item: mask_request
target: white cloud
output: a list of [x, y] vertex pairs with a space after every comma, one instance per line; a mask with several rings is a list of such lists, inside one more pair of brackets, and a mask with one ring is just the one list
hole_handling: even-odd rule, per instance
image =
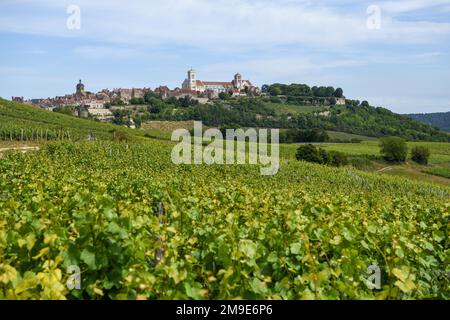
[[[23, 0], [19, 2], [24, 8], [0, 20], [0, 31], [10, 31], [24, 33], [33, 33], [57, 36], [79, 37], [107, 42], [155, 45], [172, 44], [208, 48], [217, 47], [241, 49], [255, 46], [262, 47], [266, 46], [287, 45], [343, 46], [358, 43], [415, 43], [439, 41], [450, 37], [450, 23], [427, 21], [415, 22], [399, 21], [388, 15], [383, 15], [382, 30], [368, 30], [366, 26], [367, 16], [365, 10], [337, 11], [339, 3], [348, 3], [342, 0], [328, 6], [316, 5], [311, 1], [226, 0], [177, 0], [151, 1], [137, 0], [125, 2], [116, 0], [98, 1], [78, 0], [82, 19], [81, 30], [72, 31], [66, 28], [65, 20], [68, 16], [65, 10], [70, 1], [41, 0], [38, 5], [32, 0]], [[387, 13], [404, 12], [449, 3], [443, 0], [386, 1], [379, 3]]]
[[405, 13], [413, 11], [421, 10], [429, 8], [443, 5], [450, 4], [450, 0], [398, 0], [394, 1], [383, 1], [379, 4], [382, 8], [390, 13]]
[[[438, 70], [443, 74], [449, 67], [446, 58], [449, 53], [450, 21], [443, 12], [450, 12], [450, 0], [405, 0], [391, 1], [363, 0], [356, 2], [351, 0], [130, 0], [126, 2], [117, 0], [0, 0], [0, 9], [3, 14], [0, 24], [0, 32], [44, 35], [43, 44], [33, 48], [49, 50], [39, 62], [41, 69], [35, 77], [49, 76], [57, 72], [60, 79], [43, 83], [40, 78], [26, 89], [41, 85], [42, 91], [55, 87], [64, 94], [62, 79], [82, 77], [98, 88], [117, 86], [168, 84], [172, 86], [179, 86], [184, 77], [184, 70], [192, 66], [198, 69], [200, 77], [207, 80], [230, 80], [234, 72], [239, 72], [259, 85], [276, 81], [341, 86], [352, 96], [366, 98], [376, 92], [390, 97], [373, 101], [391, 107], [404, 106], [405, 110], [414, 106], [431, 104], [430, 100], [405, 99], [409, 92], [419, 92], [424, 96], [437, 96], [434, 87], [446, 82], [435, 75]], [[382, 30], [368, 30], [366, 26], [366, 7], [376, 3], [382, 7]], [[66, 29], [67, 7], [75, 3], [81, 7], [81, 30]], [[0, 67], [4, 79], [17, 77], [17, 86], [32, 77], [28, 75], [31, 70], [9, 67]], [[33, 65], [32, 57], [26, 60], [4, 53], [10, 66]], [[54, 57], [64, 70], [43, 65]], [[447, 106], [444, 98], [432, 102], [434, 106]], [[62, 56], [54, 55], [54, 46], [58, 49], [61, 42]], [[404, 83], [409, 79], [419, 79], [411, 86]], [[53, 37], [68, 37], [68, 41], [55, 41]], [[387, 91], [394, 86], [405, 91]]]
[[136, 58], [141, 54], [137, 50], [131, 49], [113, 47], [101, 46], [84, 46], [82, 47], [77, 47], [74, 51], [76, 55], [85, 59], [102, 59], [106, 58], [111, 59], [115, 59]]

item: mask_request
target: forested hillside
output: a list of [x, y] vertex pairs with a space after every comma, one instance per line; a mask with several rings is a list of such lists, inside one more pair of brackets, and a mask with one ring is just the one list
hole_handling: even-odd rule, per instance
[[412, 114], [406, 115], [411, 118], [438, 128], [442, 130], [450, 132], [450, 112], [442, 112], [444, 113], [440, 113], [418, 114]]
[[[450, 135], [430, 126], [401, 115], [396, 114], [384, 108], [378, 108], [367, 105], [357, 104], [352, 101], [345, 106], [327, 106], [324, 112], [320, 112], [278, 114], [270, 107], [271, 103], [262, 98], [248, 98], [234, 101], [220, 102], [213, 105], [199, 105], [182, 108], [178, 108], [176, 113], [162, 111], [156, 114], [151, 114], [149, 119], [156, 120], [201, 120], [211, 126], [231, 126], [282, 128], [295, 128], [304, 129], [317, 128], [375, 137], [390, 136], [400, 136], [409, 140], [450, 141]], [[305, 107], [293, 104], [291, 110], [295, 107], [300, 110]]]

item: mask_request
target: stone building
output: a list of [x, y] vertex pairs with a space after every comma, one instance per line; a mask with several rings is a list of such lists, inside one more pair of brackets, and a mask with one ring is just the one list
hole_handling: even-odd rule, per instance
[[12, 97], [12, 101], [15, 102], [24, 103], [24, 98], [22, 97]]
[[78, 97], [83, 97], [85, 94], [85, 88], [84, 84], [83, 84], [81, 79], [80, 79], [78, 84], [76, 86], [76, 91], [75, 95]]
[[187, 77], [182, 85], [182, 89], [185, 89], [197, 92], [198, 93], [205, 93], [211, 91], [216, 93], [225, 92], [235, 92], [242, 93], [250, 91], [253, 87], [252, 83], [248, 80], [243, 80], [242, 75], [239, 73], [236, 74], [231, 82], [205, 81], [197, 79], [197, 74], [195, 70], [192, 69], [187, 72]]

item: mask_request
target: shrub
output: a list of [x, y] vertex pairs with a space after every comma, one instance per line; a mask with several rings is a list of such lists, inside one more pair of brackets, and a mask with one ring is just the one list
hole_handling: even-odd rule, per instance
[[300, 146], [297, 150], [296, 156], [297, 160], [301, 160], [316, 163], [334, 166], [343, 166], [349, 163], [347, 156], [343, 153], [335, 151], [328, 152], [322, 148], [318, 148], [313, 145], [310, 144], [306, 145]]
[[304, 130], [296, 129], [290, 129], [281, 132], [280, 137], [280, 143], [302, 143], [321, 142], [325, 142], [330, 140], [330, 138], [325, 130], [317, 129], [308, 129]]
[[360, 170], [369, 170], [373, 169], [373, 164], [370, 158], [366, 155], [362, 155], [360, 156], [355, 156], [351, 157], [349, 161], [352, 166]]
[[270, 98], [270, 102], [275, 103], [281, 103], [282, 101], [279, 97], [275, 96], [274, 96]]
[[231, 98], [229, 97], [231, 97], [229, 93], [225, 92], [220, 92], [219, 94], [219, 98], [222, 100], [227, 100]]
[[344, 166], [349, 164], [349, 161], [347, 157], [344, 153], [336, 151], [332, 151], [328, 154], [329, 156], [329, 164], [333, 166], [339, 167]]
[[124, 141], [128, 141], [128, 137], [126, 133], [122, 131], [113, 131], [113, 138], [111, 138], [115, 141], [123, 142]]
[[406, 142], [402, 138], [396, 137], [387, 137], [381, 139], [380, 146], [381, 150], [380, 151], [386, 161], [393, 162], [404, 162], [407, 156], [408, 150]]
[[321, 148], [318, 148], [318, 153], [321, 160], [320, 164], [331, 164], [331, 158], [329, 153], [325, 150]]
[[421, 146], [417, 146], [413, 148], [411, 152], [411, 157], [413, 161], [419, 164], [426, 165], [428, 164], [428, 162], [430, 155], [430, 151], [428, 148]]
[[323, 156], [320, 154], [318, 148], [313, 145], [309, 144], [308, 145], [304, 145], [300, 146], [297, 150], [296, 155], [297, 160], [302, 160], [304, 161], [316, 163], [323, 164], [324, 162]]

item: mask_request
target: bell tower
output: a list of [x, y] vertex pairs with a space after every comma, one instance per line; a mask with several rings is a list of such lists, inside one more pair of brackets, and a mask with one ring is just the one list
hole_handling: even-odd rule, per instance
[[234, 84], [235, 88], [240, 89], [242, 89], [242, 75], [239, 73], [237, 73], [234, 77]]
[[191, 68], [188, 72], [188, 76], [189, 86], [190, 89], [196, 91], [197, 89], [197, 84], [196, 71]]
[[83, 96], [85, 93], [85, 89], [84, 85], [81, 80], [80, 78], [79, 82], [76, 87], [76, 95], [79, 96]]

